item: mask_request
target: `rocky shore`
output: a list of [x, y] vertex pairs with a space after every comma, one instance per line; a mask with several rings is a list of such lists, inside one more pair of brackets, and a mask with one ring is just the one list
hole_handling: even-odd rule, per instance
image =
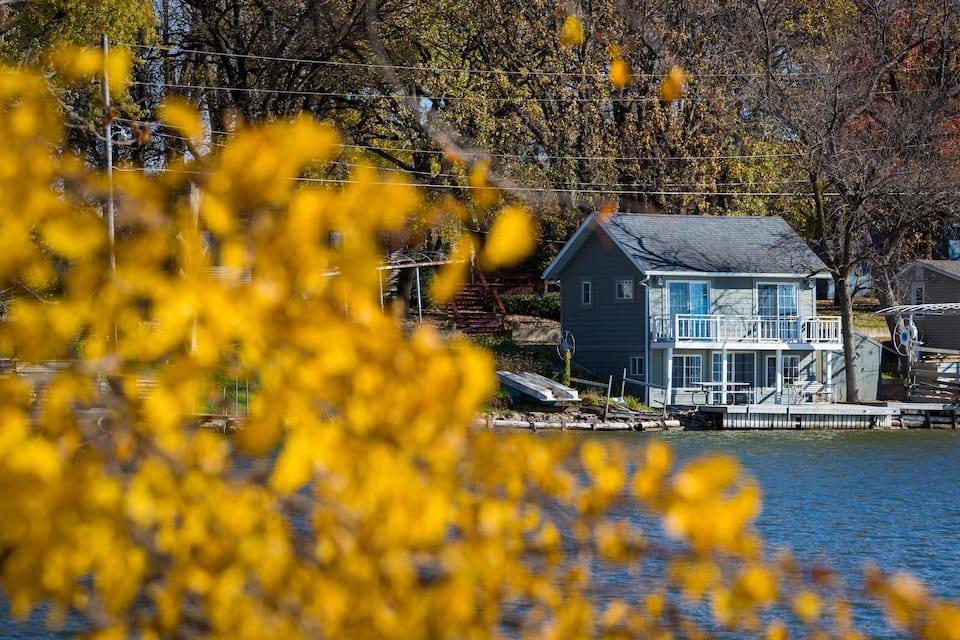
[[659, 431], [684, 429], [680, 419], [653, 413], [629, 411], [611, 407], [604, 416], [604, 407], [589, 407], [581, 406], [552, 409], [538, 408], [521, 408], [490, 412], [478, 418], [475, 422], [476, 427], [491, 429], [517, 429], [533, 431], [549, 430], [572, 431]]

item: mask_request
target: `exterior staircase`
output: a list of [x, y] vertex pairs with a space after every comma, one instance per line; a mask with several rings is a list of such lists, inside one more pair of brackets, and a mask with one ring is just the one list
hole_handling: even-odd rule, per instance
[[455, 329], [471, 335], [497, 335], [506, 333], [506, 312], [496, 288], [489, 283], [482, 272], [476, 270], [474, 282], [465, 286], [461, 292], [450, 302], [447, 309], [448, 323]]

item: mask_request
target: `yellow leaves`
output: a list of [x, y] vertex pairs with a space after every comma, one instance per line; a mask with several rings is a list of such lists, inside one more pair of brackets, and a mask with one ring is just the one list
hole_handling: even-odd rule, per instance
[[722, 455], [716, 455], [692, 462], [678, 473], [674, 481], [674, 489], [683, 499], [691, 501], [700, 501], [716, 495], [730, 486], [736, 478], [739, 471], [737, 464], [732, 458]]
[[585, 36], [583, 26], [579, 18], [573, 15], [568, 15], [562, 26], [560, 38], [561, 44], [565, 46], [570, 47], [577, 45], [582, 44]]
[[616, 87], [621, 89], [626, 87], [630, 84], [631, 78], [631, 70], [629, 65], [623, 57], [617, 56], [611, 61], [610, 68], [610, 79], [612, 84]]
[[8, 455], [4, 462], [8, 472], [25, 478], [33, 478], [45, 483], [54, 483], [59, 479], [62, 471], [62, 466], [60, 457], [56, 447], [47, 440], [36, 437], [29, 437], [19, 442], [15, 455]]
[[102, 220], [96, 219], [89, 215], [77, 214], [60, 216], [50, 219], [42, 225], [40, 232], [44, 241], [54, 252], [67, 259], [76, 259], [89, 258], [103, 246], [106, 236], [106, 229]]
[[892, 624], [901, 628], [908, 628], [923, 615], [924, 610], [930, 605], [927, 590], [919, 580], [907, 574], [897, 573], [885, 579], [875, 568], [866, 570], [866, 585], [867, 591], [879, 597], [884, 606], [888, 619]]
[[453, 252], [449, 257], [449, 262], [440, 268], [431, 284], [431, 297], [440, 305], [447, 304], [465, 284], [475, 249], [474, 240], [472, 236], [465, 234], [459, 240]]
[[793, 597], [793, 610], [800, 619], [807, 624], [813, 624], [819, 620], [821, 613], [821, 599], [815, 592], [808, 590], [803, 590]]
[[514, 205], [508, 205], [501, 210], [490, 229], [480, 257], [480, 265], [483, 270], [493, 270], [498, 268], [514, 266], [530, 254], [536, 245], [537, 233], [535, 224], [528, 210]]
[[199, 114], [186, 99], [170, 96], [165, 99], [163, 103], [158, 109], [158, 116], [161, 121], [179, 131], [195, 145], [201, 144], [205, 133], [204, 128]]
[[130, 52], [122, 48], [111, 47], [105, 62], [102, 49], [87, 47], [68, 46], [56, 49], [50, 56], [50, 61], [56, 72], [67, 82], [75, 82], [97, 78], [102, 78], [105, 73], [109, 81], [111, 93], [118, 93], [124, 91], [128, 85], [133, 61]]
[[83, 79], [88, 79], [103, 72], [103, 63], [102, 50], [90, 47], [63, 47], [54, 51], [51, 56], [51, 62], [55, 70], [69, 82], [73, 82]]
[[664, 479], [672, 464], [673, 454], [669, 447], [661, 441], [654, 440], [644, 449], [644, 463], [635, 474], [632, 488], [639, 498], [649, 503], [654, 503], [663, 490]]
[[743, 595], [748, 601], [761, 605], [770, 605], [776, 600], [778, 593], [777, 578], [768, 568], [754, 564], [747, 567], [738, 577], [735, 590]]
[[[104, 271], [102, 223], [88, 210], [74, 208], [74, 184], [99, 194], [103, 182], [52, 153], [43, 84], [14, 73], [0, 85], [0, 135], [12, 141], [0, 158], [0, 277], [52, 284], [49, 302], [17, 299], [0, 327], [3, 347], [27, 359], [84, 355], [34, 398], [20, 375], [0, 378], [0, 487], [10, 490], [0, 505], [0, 548], [6, 549], [2, 588], [19, 614], [42, 601], [115, 616], [124, 635], [172, 635], [190, 617], [219, 637], [346, 637], [487, 636], [503, 628], [505, 603], [532, 602], [520, 632], [539, 637], [702, 637], [680, 607], [692, 600], [712, 606], [719, 623], [762, 635], [759, 612], [775, 603], [794, 607], [798, 618], [820, 624], [830, 604], [818, 592], [832, 574], [765, 565], [759, 540], [750, 527], [760, 508], [760, 491], [732, 458], [719, 456], [693, 460], [674, 473], [674, 453], [662, 441], [650, 441], [636, 459], [602, 439], [469, 431], [468, 426], [494, 392], [493, 356], [466, 339], [449, 339], [430, 327], [408, 329], [379, 307], [379, 276], [385, 232], [428, 229], [433, 222], [468, 219], [464, 205], [447, 201], [435, 218], [419, 219], [420, 194], [368, 168], [356, 171], [348, 188], [319, 188], [296, 180], [336, 151], [337, 135], [307, 118], [241, 131], [223, 147], [206, 144], [205, 123], [187, 103], [167, 102], [163, 121], [190, 137], [202, 157], [193, 158], [206, 175], [197, 229], [184, 175], [117, 180], [130, 225], [119, 240], [117, 273]], [[898, 623], [929, 637], [949, 637], [959, 627], [957, 608], [935, 604], [919, 583], [897, 576], [869, 583]], [[536, 224], [528, 210], [509, 204], [493, 222], [478, 259], [485, 268], [509, 265], [529, 254], [536, 242]], [[640, 569], [654, 590], [601, 607], [590, 596], [597, 572]], [[433, 283], [434, 299], [443, 304], [461, 287], [478, 245], [465, 234]], [[501, 195], [483, 162], [467, 173], [478, 207], [492, 206]], [[647, 545], [646, 513], [654, 514], [682, 544]], [[95, 74], [96, 55], [61, 62], [65, 74]], [[851, 616], [837, 607], [832, 618], [849, 637]], [[239, 429], [227, 435], [200, 427], [210, 419]], [[575, 18], [564, 41], [571, 47], [584, 38]], [[786, 634], [775, 622], [765, 629], [772, 639]]]
[[480, 206], [488, 206], [497, 202], [500, 196], [499, 191], [489, 180], [490, 167], [488, 160], [482, 159], [474, 163], [469, 169], [467, 176], [467, 183], [471, 190], [471, 197], [474, 203]]
[[310, 428], [302, 427], [295, 430], [287, 439], [274, 467], [270, 482], [272, 488], [282, 495], [288, 495], [306, 484], [309, 480], [313, 471], [313, 458], [311, 454], [311, 443], [314, 438]]
[[788, 635], [786, 627], [783, 622], [779, 620], [775, 620], [768, 625], [765, 636], [767, 640], [788, 640]]
[[662, 100], [669, 101], [673, 101], [679, 98], [684, 87], [685, 75], [682, 68], [675, 66], [661, 79], [660, 90], [660, 96]]

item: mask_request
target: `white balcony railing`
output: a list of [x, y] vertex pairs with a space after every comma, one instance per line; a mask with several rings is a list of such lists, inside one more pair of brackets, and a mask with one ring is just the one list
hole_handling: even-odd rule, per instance
[[787, 317], [678, 314], [674, 316], [660, 316], [652, 318], [652, 333], [654, 342], [700, 343], [727, 343], [731, 342], [750, 343], [841, 344], [840, 317]]

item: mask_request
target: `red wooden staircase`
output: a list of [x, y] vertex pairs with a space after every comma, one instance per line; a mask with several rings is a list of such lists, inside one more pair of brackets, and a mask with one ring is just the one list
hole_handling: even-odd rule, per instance
[[491, 285], [483, 273], [476, 269], [474, 282], [466, 285], [463, 289], [449, 304], [447, 309], [448, 323], [454, 328], [470, 335], [493, 335], [506, 333], [506, 312], [496, 286]]

